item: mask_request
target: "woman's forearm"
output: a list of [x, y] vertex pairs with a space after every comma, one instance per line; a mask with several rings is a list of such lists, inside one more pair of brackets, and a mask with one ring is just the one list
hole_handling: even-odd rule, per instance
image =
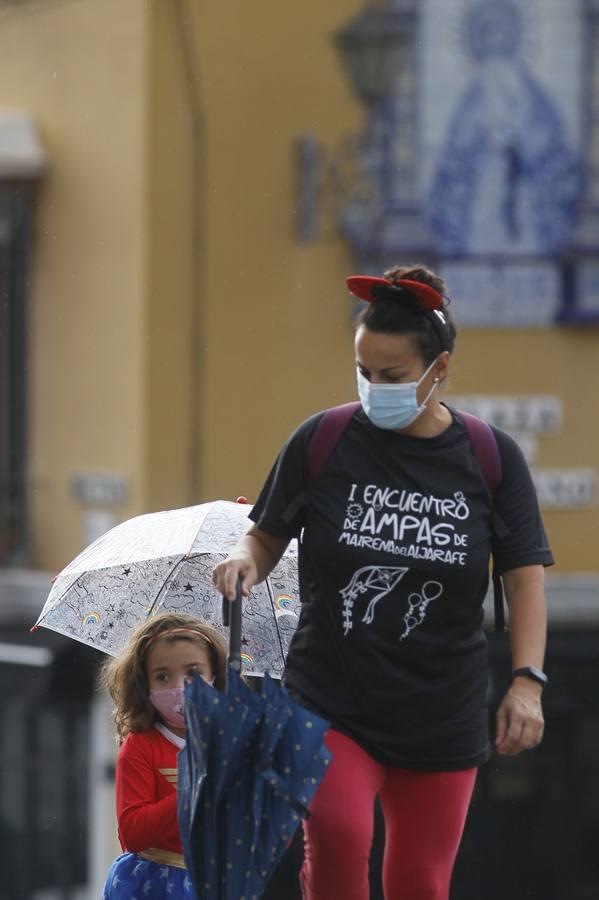
[[243, 596], [249, 596], [253, 586], [266, 578], [280, 559], [289, 541], [268, 534], [254, 525], [239, 541], [227, 559], [216, 565], [213, 571], [213, 581], [218, 590], [231, 601], [235, 599], [239, 583]]
[[[543, 668], [546, 641], [547, 619], [544, 592], [544, 572], [540, 565], [517, 568], [504, 574], [503, 578], [509, 609], [512, 670], [525, 667]], [[511, 755], [538, 745], [542, 739], [544, 727], [541, 699], [543, 685], [524, 674], [513, 680], [497, 711], [496, 748], [499, 753]]]
[[287, 545], [287, 541], [268, 535], [253, 527], [238, 542], [232, 556], [246, 553], [250, 555], [254, 561], [256, 567], [257, 583], [263, 581], [270, 573], [279, 561]]
[[512, 658], [512, 670], [525, 666], [532, 666], [542, 669], [545, 655], [547, 624], [547, 615], [544, 588], [544, 572], [541, 566], [528, 566], [513, 570], [504, 575], [504, 586], [509, 609], [509, 628]]

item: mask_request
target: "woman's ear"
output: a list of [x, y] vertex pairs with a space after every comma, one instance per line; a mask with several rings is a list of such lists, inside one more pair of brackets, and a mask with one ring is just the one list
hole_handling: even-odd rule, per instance
[[434, 381], [442, 384], [447, 379], [449, 371], [450, 355], [448, 351], [443, 351], [438, 357], [433, 371]]

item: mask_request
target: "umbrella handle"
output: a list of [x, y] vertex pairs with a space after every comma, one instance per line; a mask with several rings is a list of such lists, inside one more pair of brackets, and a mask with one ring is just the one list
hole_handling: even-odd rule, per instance
[[236, 594], [235, 600], [231, 602], [224, 597], [222, 609], [223, 615], [223, 625], [230, 628], [229, 637], [229, 644], [228, 665], [237, 672], [241, 672], [241, 634], [242, 612], [242, 601], [241, 580], [237, 579]]

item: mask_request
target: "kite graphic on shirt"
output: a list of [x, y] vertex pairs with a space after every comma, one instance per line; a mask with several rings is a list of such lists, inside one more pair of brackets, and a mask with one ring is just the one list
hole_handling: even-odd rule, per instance
[[368, 600], [368, 604], [362, 620], [365, 624], [372, 624], [377, 603], [394, 589], [409, 568], [405, 567], [394, 567], [370, 565], [363, 567], [356, 571], [348, 585], [340, 591], [343, 601], [343, 627], [344, 635], [347, 636], [353, 627], [354, 603], [359, 599]]

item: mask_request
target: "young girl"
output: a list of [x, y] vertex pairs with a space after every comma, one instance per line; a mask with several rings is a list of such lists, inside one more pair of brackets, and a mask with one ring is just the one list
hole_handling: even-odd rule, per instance
[[226, 643], [215, 630], [189, 615], [164, 613], [147, 620], [132, 636], [122, 655], [106, 663], [101, 679], [116, 705], [115, 720], [120, 747], [116, 764], [116, 803], [119, 838], [124, 853], [115, 860], [108, 874], [102, 900], [124, 900], [134, 897], [155, 900], [194, 900], [195, 895], [183, 858], [177, 818], [177, 754], [184, 744], [183, 690], [186, 678], [197, 672], [219, 690], [224, 690], [226, 674]]

